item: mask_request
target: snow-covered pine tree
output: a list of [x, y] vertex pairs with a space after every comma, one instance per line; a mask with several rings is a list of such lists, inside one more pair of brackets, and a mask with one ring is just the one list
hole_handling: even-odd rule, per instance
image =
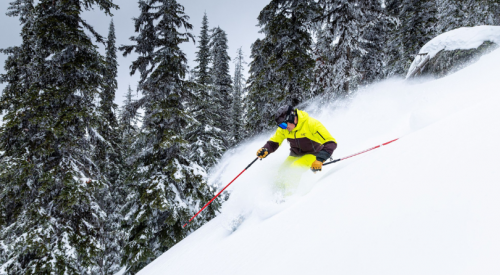
[[99, 167], [105, 182], [113, 183], [119, 180], [121, 155], [119, 151], [119, 146], [120, 140], [118, 132], [118, 123], [116, 115], [117, 106], [114, 102], [117, 86], [117, 68], [118, 66], [116, 52], [117, 52], [115, 30], [113, 21], [111, 21], [109, 29], [108, 39], [106, 43], [106, 66], [103, 77], [104, 83], [104, 87], [100, 95], [98, 107], [98, 122], [97, 135], [93, 136], [94, 141], [96, 145], [96, 149], [95, 162]]
[[244, 105], [246, 113], [245, 118], [245, 135], [250, 136], [258, 134], [265, 130], [268, 130], [276, 126], [274, 120], [274, 112], [280, 107], [281, 101], [276, 100], [277, 86], [274, 80], [274, 74], [270, 68], [269, 63], [271, 52], [265, 48], [265, 42], [258, 38], [251, 46], [251, 53], [250, 57], [252, 60], [250, 64], [249, 75], [247, 86], [248, 93], [244, 100]]
[[403, 68], [404, 72], [406, 73], [413, 60], [423, 46], [438, 34], [437, 13], [437, 5], [436, 0], [403, 0], [401, 6], [399, 17], [400, 25], [395, 34], [395, 44], [400, 46], [402, 49], [402, 54], [401, 59], [394, 63], [393, 66], [399, 67]]
[[198, 163], [207, 170], [214, 166], [220, 158], [225, 150], [225, 140], [226, 136], [224, 132], [215, 126], [218, 116], [217, 109], [212, 106], [213, 102], [210, 93], [212, 81], [209, 68], [210, 60], [210, 43], [208, 19], [205, 12], [202, 22], [202, 26], [195, 60], [198, 64], [194, 69], [194, 78], [196, 83], [193, 87], [195, 97], [192, 98], [190, 103], [189, 108], [195, 120], [190, 127], [186, 137], [191, 145], [190, 158]]
[[[136, 141], [139, 130], [139, 122], [140, 118], [138, 112], [138, 108], [135, 106], [137, 102], [134, 100], [133, 91], [129, 85], [125, 99], [121, 108], [120, 113], [119, 121], [119, 125], [121, 136], [122, 151], [122, 155], [124, 162], [125, 167], [127, 167], [128, 159], [133, 156], [134, 148], [134, 142]], [[130, 169], [125, 168], [126, 172], [123, 174], [128, 174]]]
[[388, 16], [394, 19], [394, 20], [387, 22], [387, 27], [388, 29], [386, 33], [387, 39], [385, 47], [385, 63], [384, 74], [386, 77], [395, 76], [404, 76], [406, 73], [406, 63], [402, 60], [404, 60], [404, 51], [403, 47], [402, 42], [398, 37], [398, 29], [400, 26], [400, 22], [399, 18], [401, 13], [403, 0], [387, 0], [386, 3], [385, 11]]
[[462, 27], [484, 25], [500, 25], [500, 0], [453, 0], [437, 0], [438, 12], [439, 31], [442, 32], [448, 31], [457, 28]]
[[[212, 195], [204, 179], [205, 170], [189, 158], [188, 145], [185, 138], [184, 128], [191, 123], [192, 117], [186, 112], [184, 104], [189, 94], [188, 84], [184, 79], [187, 72], [186, 57], [179, 47], [181, 43], [186, 42], [193, 38], [190, 33], [180, 31], [192, 29], [191, 25], [186, 21], [190, 18], [184, 14], [184, 8], [174, 0], [139, 0], [140, 16], [134, 19], [137, 36], [131, 38], [135, 45], [120, 47], [126, 56], [133, 51], [139, 55], [131, 66], [131, 73], [140, 72], [140, 79], [138, 89], [143, 96], [132, 106], [144, 109], [141, 132], [138, 137], [136, 148], [140, 148], [133, 157], [134, 172], [128, 183], [130, 187], [130, 193], [126, 207], [128, 211], [125, 221], [129, 236], [124, 248], [124, 256], [121, 261], [126, 267], [126, 274], [134, 274], [186, 236], [191, 230], [181, 228], [201, 205], [210, 199]], [[190, 225], [191, 229], [197, 228], [215, 215], [217, 204], [207, 208]]]
[[438, 23], [437, 32], [441, 33], [461, 27], [468, 26], [469, 23], [467, 18], [468, 16], [468, 8], [465, 0], [437, 0], [437, 17]]
[[[16, 213], [27, 206], [20, 206], [21, 201], [17, 196], [27, 196], [28, 191], [20, 189], [30, 178], [24, 176], [23, 170], [33, 170], [33, 166], [26, 159], [22, 152], [25, 144], [31, 139], [20, 131], [13, 131], [12, 124], [23, 126], [27, 124], [27, 119], [21, 119], [16, 122], [12, 123], [16, 111], [24, 108], [25, 102], [19, 102], [23, 94], [27, 96], [33, 77], [29, 69], [30, 64], [33, 59], [33, 47], [35, 42], [28, 32], [33, 26], [34, 20], [34, 6], [32, 0], [17, 0], [12, 2], [7, 13], [8, 16], [18, 16], [21, 23], [23, 43], [19, 46], [12, 47], [5, 49], [0, 49], [0, 53], [8, 55], [4, 65], [5, 74], [0, 75], [0, 82], [6, 84], [0, 99], [0, 109], [2, 114], [6, 113], [4, 121], [11, 124], [10, 130], [4, 123], [0, 129], [0, 226], [0, 273], [5, 274], [11, 271], [17, 271], [16, 267], [12, 263], [20, 253], [15, 250], [21, 250], [22, 242], [16, 243], [16, 236], [10, 232], [9, 227], [23, 229], [18, 220], [21, 215]], [[18, 182], [12, 181], [18, 177], [24, 178]], [[12, 149], [8, 150], [6, 145], [10, 143]], [[15, 175], [16, 169], [21, 173]], [[7, 132], [15, 132], [10, 134]]]
[[118, 238], [121, 251], [120, 256], [124, 254], [123, 249], [127, 240], [130, 236], [130, 232], [123, 230], [122, 226], [124, 215], [128, 212], [124, 209], [131, 206], [126, 203], [125, 199], [135, 196], [129, 196], [129, 195], [136, 192], [134, 185], [132, 185], [128, 179], [132, 177], [134, 172], [134, 163], [133, 161], [135, 153], [139, 151], [137, 143], [140, 130], [139, 124], [140, 122], [140, 115], [136, 106], [137, 102], [134, 98], [133, 91], [129, 85], [123, 104], [120, 109], [118, 122], [119, 126], [120, 139], [122, 163], [121, 172], [121, 176], [123, 179], [122, 186], [117, 187], [114, 191], [117, 195], [117, 197], [113, 199], [117, 206], [116, 212], [116, 217], [121, 217], [121, 220], [117, 224], [121, 229], [117, 234], [121, 234]]
[[209, 45], [210, 41], [208, 19], [207, 15], [205, 12], [202, 22], [201, 33], [200, 31], [198, 50], [196, 53], [196, 57], [195, 61], [199, 64], [195, 68], [195, 78], [197, 83], [201, 85], [207, 85], [211, 82], [211, 78], [209, 73], [210, 55], [210, 47]]
[[308, 30], [309, 24], [312, 18], [317, 15], [317, 9], [314, 1], [282, 0], [272, 0], [260, 13], [258, 19], [261, 32], [265, 34], [263, 41], [264, 47], [268, 49], [271, 53], [267, 62], [270, 67], [271, 72], [274, 74], [273, 79], [277, 86], [274, 101], [295, 106], [311, 98], [311, 92], [310, 88], [312, 80], [312, 70], [314, 66], [314, 61], [312, 58], [312, 37]]
[[1, 96], [1, 110], [5, 112], [4, 123], [0, 131], [0, 146], [4, 153], [1, 160], [5, 169], [0, 170], [1, 194], [1, 231], [2, 249], [7, 249], [1, 268], [8, 274], [90, 274], [95, 270], [102, 245], [98, 235], [106, 213], [99, 207], [96, 196], [100, 186], [98, 179], [99, 171], [91, 159], [90, 146], [87, 133], [93, 131], [96, 116], [95, 97], [104, 86], [102, 73], [105, 69], [105, 62], [85, 30], [94, 35], [99, 42], [104, 40], [81, 16], [83, 10], [97, 7], [107, 14], [116, 7], [110, 0], [78, 1], [46, 0], [37, 1], [19, 0], [11, 3], [11, 15], [20, 16], [22, 27], [22, 45], [5, 51], [11, 55], [6, 63], [6, 73], [1, 76], [2, 82], [8, 83]]
[[108, 38], [106, 44], [106, 68], [104, 72], [104, 87], [100, 95], [98, 110], [97, 133], [92, 136], [94, 147], [94, 160], [101, 174], [101, 180], [103, 187], [99, 192], [99, 199], [98, 203], [107, 214], [107, 218], [104, 222], [99, 236], [103, 245], [98, 258], [98, 270], [99, 274], [114, 274], [119, 270], [122, 252], [120, 244], [124, 236], [120, 226], [122, 217], [120, 210], [124, 203], [126, 195], [123, 186], [124, 178], [122, 149], [118, 123], [116, 115], [117, 106], [114, 102], [117, 86], [117, 56], [115, 28], [112, 20], [109, 27]]
[[488, 14], [489, 14], [488, 19], [488, 24], [491, 25], [500, 25], [500, 0], [487, 0]]
[[[357, 0], [353, 1], [349, 0], [320, 0], [319, 3], [323, 8], [323, 25], [324, 31], [318, 39], [318, 44], [329, 47], [321, 50], [322, 60], [321, 60], [330, 71], [322, 74], [323, 87], [326, 98], [341, 97], [346, 96], [350, 93], [352, 89], [356, 88], [362, 76], [361, 68], [357, 65], [359, 58], [368, 54], [367, 47], [372, 42], [367, 40], [367, 31], [377, 24], [383, 14], [378, 0], [371, 0], [365, 1]], [[324, 43], [320, 40], [326, 40]], [[316, 71], [316, 75], [320, 74]]]
[[313, 46], [313, 57], [315, 61], [315, 66], [313, 70], [313, 74], [312, 93], [316, 96], [323, 95], [328, 88], [333, 86], [333, 78], [329, 76], [329, 73], [332, 69], [333, 64], [333, 60], [329, 59], [333, 41], [331, 36], [325, 34], [326, 30], [320, 27], [315, 31], [316, 37], [316, 41]]
[[212, 109], [208, 112], [215, 116], [212, 118], [213, 126], [223, 131], [224, 135], [224, 144], [226, 148], [230, 145], [229, 141], [231, 129], [231, 112], [232, 100], [231, 96], [232, 88], [232, 82], [229, 70], [229, 64], [230, 58], [228, 54], [227, 35], [219, 26], [211, 30], [211, 34], [209, 46], [212, 65], [209, 71], [211, 78], [210, 108]]
[[258, 39], [251, 45], [251, 58], [247, 88], [248, 92], [244, 100], [245, 112], [245, 135], [250, 136], [275, 127], [274, 114], [277, 108], [284, 104], [296, 105], [303, 102], [312, 97], [312, 93], [310, 88], [312, 80], [312, 70], [314, 63], [311, 52], [312, 40], [309, 30], [312, 18], [317, 15], [319, 10], [314, 1], [284, 0], [272, 0], [261, 12], [258, 18], [262, 31], [266, 36], [262, 39]]
[[387, 42], [390, 37], [390, 26], [394, 24], [395, 19], [390, 17], [384, 10], [380, 2], [378, 1], [365, 1], [363, 3], [370, 12], [366, 14], [369, 21], [374, 23], [365, 30], [363, 37], [365, 42], [363, 42], [361, 46], [366, 50], [366, 53], [361, 55], [356, 58], [355, 67], [357, 67], [360, 74], [359, 85], [366, 85], [385, 78], [385, 69], [387, 57]]
[[232, 134], [234, 142], [236, 143], [240, 142], [244, 135], [243, 130], [243, 109], [242, 100], [243, 92], [245, 88], [245, 79], [243, 74], [244, 70], [244, 64], [245, 64], [243, 52], [241, 46], [237, 51], [237, 55], [235, 59], [235, 68], [233, 90], [233, 100], [232, 123]]

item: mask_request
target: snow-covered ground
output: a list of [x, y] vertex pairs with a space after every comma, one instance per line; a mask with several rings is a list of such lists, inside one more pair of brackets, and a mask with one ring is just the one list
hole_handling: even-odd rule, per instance
[[[224, 205], [219, 216], [186, 238], [142, 270], [139, 275], [174, 274], [351, 274], [427, 274], [500, 274], [500, 121], [500, 50], [495, 50], [467, 68], [441, 79], [416, 82], [393, 80], [370, 86], [343, 107], [331, 108], [316, 105], [308, 110], [311, 116], [321, 120], [340, 145], [332, 157], [339, 158], [399, 137], [400, 141], [327, 167], [320, 173], [307, 172], [303, 177], [297, 193], [282, 204], [273, 204], [270, 190], [277, 168], [288, 154], [288, 143], [284, 143], [278, 152], [256, 163], [232, 185], [232, 196]], [[265, 133], [227, 154], [212, 174], [212, 180], [218, 178], [226, 184], [255, 158], [255, 153], [273, 133]], [[227, 223], [241, 212], [247, 217], [236, 231], [229, 231]]]

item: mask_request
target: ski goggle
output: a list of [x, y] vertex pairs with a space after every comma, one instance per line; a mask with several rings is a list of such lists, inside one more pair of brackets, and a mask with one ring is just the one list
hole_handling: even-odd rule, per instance
[[287, 122], [283, 122], [279, 124], [278, 123], [278, 127], [280, 127], [282, 129], [287, 129]]

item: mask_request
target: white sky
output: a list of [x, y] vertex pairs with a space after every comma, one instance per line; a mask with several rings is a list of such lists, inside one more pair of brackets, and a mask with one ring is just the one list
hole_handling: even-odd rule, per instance
[[[198, 41], [203, 14], [207, 13], [210, 28], [220, 26], [227, 33], [229, 45], [228, 53], [231, 58], [235, 58], [238, 47], [242, 47], [245, 55], [245, 59], [249, 64], [250, 46], [257, 38], [262, 37], [257, 26], [257, 17], [262, 9], [270, 0], [255, 0], [251, 1], [241, 0], [178, 0], [179, 3], [185, 7], [185, 12], [190, 18], [189, 22], [193, 25], [192, 33]], [[132, 18], [139, 15], [137, 0], [115, 0], [114, 2], [120, 6], [119, 10], [113, 12], [117, 39], [117, 46], [130, 44], [129, 37], [135, 35]], [[22, 42], [19, 36], [20, 28], [18, 18], [5, 16], [10, 0], [0, 0], [0, 8], [0, 48], [18, 45]], [[121, 106], [129, 84], [135, 91], [139, 75], [130, 76], [129, 66], [134, 59], [134, 55], [125, 58], [119, 53], [118, 61], [119, 65], [118, 72], [118, 90], [114, 101]], [[103, 15], [102, 11], [96, 10], [90, 12], [86, 12], [84, 16], [91, 25], [102, 35], [107, 37], [110, 18]], [[183, 51], [187, 54], [189, 67], [193, 69], [196, 65], [194, 61], [197, 47], [191, 42], [182, 44]], [[3, 68], [6, 56], [0, 54], [0, 74], [5, 72]], [[232, 76], [234, 67], [231, 61], [231, 74]], [[0, 84], [0, 89], [4, 88], [5, 84]]]

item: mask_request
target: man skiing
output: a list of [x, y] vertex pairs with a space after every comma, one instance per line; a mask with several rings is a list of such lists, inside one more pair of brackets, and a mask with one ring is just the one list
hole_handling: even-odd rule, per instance
[[257, 151], [257, 156], [262, 159], [279, 148], [284, 139], [287, 139], [290, 144], [290, 154], [278, 171], [278, 179], [275, 186], [286, 196], [291, 194], [299, 181], [303, 172], [310, 168], [314, 172], [321, 171], [323, 164], [331, 155], [337, 147], [336, 141], [319, 121], [311, 117], [304, 111], [292, 108], [292, 106], [286, 105], [279, 108], [276, 113], [275, 118], [278, 128], [276, 132], [264, 146]]

